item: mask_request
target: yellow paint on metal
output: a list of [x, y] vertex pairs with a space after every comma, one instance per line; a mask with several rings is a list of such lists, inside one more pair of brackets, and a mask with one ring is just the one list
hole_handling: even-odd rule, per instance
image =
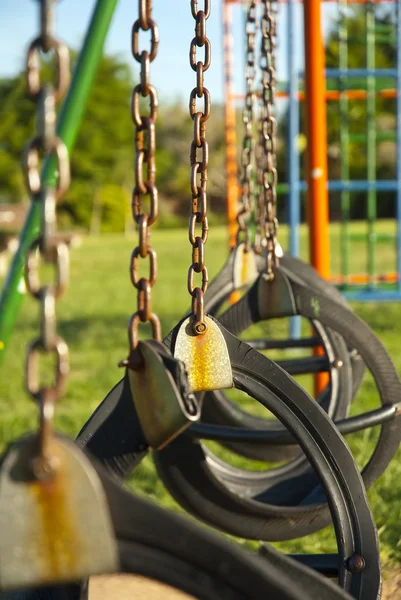
[[233, 272], [234, 288], [237, 290], [254, 282], [258, 275], [255, 255], [252, 250], [245, 252], [245, 244], [242, 243], [237, 247], [234, 261]]
[[203, 335], [195, 335], [192, 330], [191, 318], [186, 319], [182, 324], [175, 341], [174, 356], [184, 362], [187, 370], [190, 388], [193, 392], [233, 388], [233, 378], [230, 360], [225, 340], [217, 324], [208, 317], [204, 317], [208, 328]]
[[112, 572], [117, 569], [117, 550], [106, 500], [99, 478], [88, 459], [73, 443], [60, 438], [54, 439], [51, 444], [51, 453], [57, 468], [48, 479], [39, 481], [32, 476], [30, 464], [38, 449], [37, 436], [31, 436], [21, 443], [14, 445], [5, 457], [0, 475], [0, 590], [78, 581], [91, 575]]
[[200, 419], [200, 411], [199, 407], [193, 415], [189, 413], [176, 386], [172, 376], [165, 367], [157, 351], [147, 343], [139, 342], [138, 349], [143, 359], [143, 366], [138, 370], [127, 369], [131, 392], [142, 428], [147, 441], [152, 448], [161, 449], [171, 441], [192, 423]]

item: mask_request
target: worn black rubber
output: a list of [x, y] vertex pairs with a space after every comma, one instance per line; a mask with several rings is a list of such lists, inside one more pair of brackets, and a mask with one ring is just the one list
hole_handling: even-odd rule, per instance
[[[284, 371], [274, 363], [222, 329], [227, 343], [234, 376], [235, 387], [245, 391], [273, 412], [297, 439], [314, 469], [309, 480], [304, 480], [303, 495], [296, 506], [283, 506], [267, 504], [264, 498], [243, 498], [231, 491], [214, 476], [208, 465], [208, 460], [201, 445], [186, 435], [182, 435], [162, 451], [154, 453], [155, 462], [160, 476], [173, 497], [189, 512], [211, 525], [218, 527], [228, 533], [250, 539], [273, 541], [285, 540], [309, 534], [330, 523], [332, 517], [336, 532], [339, 551], [344, 561], [355, 553], [366, 557], [366, 563], [372, 566], [376, 574], [368, 585], [358, 584], [358, 592], [353, 588], [353, 596], [360, 598], [376, 598], [381, 585], [377, 576], [377, 536], [361, 478], [348, 447], [323, 409]], [[339, 579], [346, 589], [349, 572], [343, 567]], [[325, 494], [324, 489], [327, 493], [328, 504], [316, 504], [315, 496], [320, 501]], [[271, 494], [281, 498], [280, 484], [277, 489], [272, 489]], [[370, 578], [366, 570], [363, 576]]]
[[138, 573], [162, 581], [203, 600], [251, 598], [262, 600], [266, 595], [279, 600], [304, 600], [319, 597], [341, 598], [337, 588], [327, 586], [326, 580], [312, 576], [299, 589], [296, 584], [300, 570], [298, 565], [288, 564], [285, 570], [278, 562], [272, 567], [273, 560], [264, 563], [260, 558], [247, 552], [176, 514], [171, 513], [132, 495], [107, 475], [101, 475], [102, 480], [110, 506], [117, 539], [125, 544], [125, 552], [122, 556], [121, 571]]
[[[316, 318], [316, 312], [319, 312], [319, 321], [339, 333], [349, 345], [356, 349], [373, 376], [380, 396], [380, 401], [383, 408], [390, 411], [394, 415], [399, 412], [398, 408], [401, 396], [401, 383], [392, 361], [384, 347], [366, 323], [361, 320], [358, 316], [325, 296], [319, 294], [304, 286], [300, 285], [290, 273], [281, 268], [280, 275], [288, 280], [293, 298], [295, 310], [287, 315], [301, 314], [309, 318]], [[383, 419], [380, 436], [372, 456], [362, 472], [366, 487], [370, 486], [384, 471], [398, 449], [401, 439], [401, 420], [397, 415], [390, 420]], [[263, 318], [263, 307], [258, 306], [258, 280], [241, 300], [227, 311], [227, 318], [248, 327]], [[366, 427], [370, 427], [370, 412], [366, 418]], [[236, 330], [236, 324], [231, 327]]]
[[[320, 325], [318, 331], [332, 364], [336, 361], [342, 365], [338, 372], [331, 368], [331, 381], [334, 377], [339, 381], [330, 386], [319, 396], [318, 400], [331, 416], [337, 420], [347, 417], [350, 404], [359, 388], [364, 372], [364, 366], [359, 356], [353, 352], [350, 359], [345, 343], [337, 333], [327, 330]], [[202, 422], [211, 424], [245, 428], [263, 429], [286, 432], [280, 423], [252, 416], [241, 409], [238, 404], [230, 400], [223, 391], [205, 393], [202, 412]], [[230, 450], [248, 458], [258, 460], [279, 461], [292, 459], [300, 455], [294, 447], [276, 444], [275, 446], [222, 440], [222, 444]], [[346, 301], [334, 286], [323, 280], [311, 266], [286, 254], [280, 261], [294, 272], [298, 278], [311, 287], [322, 292], [347, 307]], [[217, 309], [233, 290], [233, 266], [235, 250], [233, 251], [222, 270], [212, 283], [206, 296], [206, 309], [214, 315]], [[220, 322], [238, 337], [245, 329], [238, 320], [234, 321], [222, 314], [219, 318]], [[259, 267], [263, 268], [265, 260], [261, 258]], [[223, 289], [227, 296], [223, 296]], [[350, 372], [352, 366], [352, 377]]]
[[[270, 549], [268, 558], [254, 555], [196, 525], [192, 522], [135, 496], [125, 489], [99, 465], [94, 463], [106, 494], [118, 547], [120, 567], [118, 572], [145, 576], [171, 586], [201, 600], [263, 600], [267, 595], [276, 600], [312, 600], [319, 597], [328, 600], [351, 600], [350, 595], [321, 576], [290, 559], [282, 561], [275, 550]], [[0, 595], [1, 600], [87, 600], [89, 587], [74, 585], [11, 592]]]
[[77, 584], [78, 585], [60, 586], [56, 586], [27, 590], [22, 590], [0, 593], [0, 600], [87, 600], [81, 596], [81, 586]]
[[[338, 302], [348, 310], [352, 310], [346, 300], [337, 288], [321, 277], [313, 267], [313, 266], [297, 258], [285, 253], [280, 259], [280, 263], [287, 271], [291, 272], [293, 277], [298, 279], [300, 284], [316, 290], [327, 296], [331, 299]], [[205, 310], [214, 316], [221, 305], [229, 296], [234, 291], [233, 276], [233, 268], [235, 251], [232, 251], [226, 263], [216, 277], [210, 284], [205, 296]], [[355, 397], [362, 381], [365, 370], [364, 364], [359, 354], [354, 352], [351, 347], [350, 352], [353, 370], [353, 397]], [[257, 257], [258, 270], [262, 271], [265, 266], [265, 259], [262, 257]]]
[[[348, 414], [350, 404], [352, 400], [352, 369], [348, 351], [342, 338], [327, 328], [323, 328], [319, 323], [314, 322], [325, 350], [327, 358], [331, 365], [330, 378], [330, 383], [319, 397], [318, 401], [331, 418], [337, 420], [345, 418]], [[203, 397], [202, 418], [202, 423], [250, 429], [264, 430], [286, 434], [287, 430], [276, 420], [269, 420], [251, 415], [245, 411], [222, 391], [206, 392]], [[255, 460], [280, 461], [294, 459], [300, 455], [300, 450], [293, 446], [283, 444], [265, 445], [242, 442], [233, 442], [222, 440], [222, 444], [230, 450], [242, 456]], [[231, 331], [231, 319], [227, 328], [235, 335], [240, 335], [243, 331]], [[220, 323], [225, 326], [224, 313], [219, 319]], [[335, 364], [341, 364], [339, 369]], [[197, 426], [194, 431], [200, 431]]]
[[148, 452], [149, 447], [139, 421], [131, 394], [128, 378], [126, 376], [116, 384], [84, 425], [76, 439], [76, 445], [87, 450], [103, 463], [108, 470], [120, 478], [125, 478], [134, 470]]
[[[345, 298], [336, 287], [321, 277], [314, 268], [313, 266], [297, 258], [287, 254], [285, 254], [280, 260], [281, 265], [295, 277], [299, 276], [299, 283], [320, 292], [332, 300], [338, 302], [348, 310], [352, 310]], [[365, 366], [359, 354], [351, 347], [349, 349], [352, 366], [353, 388], [352, 397], [355, 397], [362, 382], [365, 371]]]

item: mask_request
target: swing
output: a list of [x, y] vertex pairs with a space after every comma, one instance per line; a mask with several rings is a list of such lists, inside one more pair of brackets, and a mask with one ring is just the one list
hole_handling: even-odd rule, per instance
[[[341, 355], [352, 373], [347, 347], [356, 348], [375, 378], [384, 406], [377, 414], [359, 418], [366, 424], [384, 423], [378, 445], [363, 474], [367, 486], [384, 471], [401, 439], [396, 400], [401, 385], [388, 356], [368, 327], [331, 295], [319, 292], [319, 284], [309, 284], [278, 261], [276, 238], [277, 221], [274, 212], [274, 151], [271, 112], [264, 111], [265, 167], [270, 173], [262, 174], [266, 244], [258, 259], [261, 265], [246, 283], [250, 286], [243, 297], [217, 320], [207, 311], [208, 272], [204, 257], [208, 232], [206, 187], [208, 162], [206, 123], [211, 111], [210, 94], [204, 84], [204, 74], [210, 66], [211, 54], [206, 28], [211, 9], [211, 0], [205, 0], [203, 10], [191, 1], [196, 34], [191, 43], [190, 62], [198, 81], [190, 96], [190, 114], [195, 126], [190, 152], [192, 197], [189, 236], [192, 247], [192, 260], [187, 279], [192, 309], [162, 341], [160, 321], [152, 309], [152, 291], [157, 279], [157, 253], [150, 245], [150, 229], [158, 215], [155, 154], [158, 95], [150, 80], [150, 66], [157, 54], [159, 38], [150, 0], [138, 0], [139, 15], [132, 28], [132, 55], [141, 64], [140, 83], [133, 89], [132, 114], [135, 130], [135, 183], [132, 206], [139, 237], [130, 261], [130, 278], [137, 291], [137, 308], [128, 325], [129, 353], [120, 363], [126, 372], [83, 427], [74, 444], [53, 432], [52, 421], [55, 402], [60, 396], [68, 369], [66, 343], [56, 335], [54, 308], [68, 264], [63, 249], [54, 250], [55, 202], [66, 188], [65, 168], [55, 190], [41, 181], [36, 158], [28, 158], [30, 190], [42, 207], [42, 234], [27, 259], [27, 279], [30, 292], [41, 301], [41, 337], [28, 347], [27, 388], [40, 406], [39, 431], [9, 447], [0, 464], [0, 519], [11, 534], [0, 540], [0, 589], [31, 587], [31, 591], [11, 592], [7, 599], [74, 600], [88, 598], [87, 577], [100, 572], [136, 573], [151, 577], [202, 599], [261, 598], [268, 594], [279, 600], [302, 600], [316, 597], [373, 600], [381, 596], [381, 572], [377, 532], [359, 470], [342, 436], [330, 417], [343, 417], [336, 403], [343, 400], [345, 417], [357, 377], [347, 387], [333, 370], [330, 387], [336, 387], [336, 402], [322, 398], [320, 407], [284, 369], [235, 336], [253, 323], [266, 318], [302, 314], [315, 323], [333, 358]], [[240, 436], [225, 440], [226, 433], [233, 435], [232, 419], [216, 425], [215, 439], [252, 445], [261, 442], [267, 447], [293, 448], [304, 453], [271, 478], [270, 487], [264, 482], [244, 482], [246, 474], [233, 470], [206, 453], [201, 443], [203, 423], [198, 423], [205, 395], [233, 387], [244, 391], [280, 419], [282, 426], [275, 430], [236, 427]], [[319, 563], [319, 555], [306, 558], [284, 556], [266, 545], [260, 557], [245, 551], [186, 520], [145, 502], [123, 488], [120, 479], [129, 475], [152, 448], [158, 470], [169, 491], [190, 513], [222, 530], [249, 539], [269, 541], [302, 536], [333, 522], [339, 552], [333, 561], [339, 585], [335, 585], [311, 567]], [[58, 354], [56, 380], [53, 387], [40, 386], [37, 373], [38, 349]], [[56, 286], [42, 288], [36, 279], [36, 245], [44, 260], [57, 261]], [[268, 55], [272, 53], [274, 18], [269, 0], [263, 0], [262, 42]], [[43, 50], [48, 48], [52, 3], [41, 2]], [[29, 519], [40, 506], [44, 517], [36, 520], [35, 552], [28, 553], [23, 541], [29, 539]], [[150, 51], [139, 51], [139, 31], [151, 31]], [[139, 340], [139, 324], [150, 323], [153, 339]], [[31, 146], [51, 154], [61, 141]], [[48, 127], [55, 119], [51, 113], [39, 138], [52, 141]], [[268, 105], [274, 82], [264, 79], [264, 98]], [[139, 262], [149, 260], [149, 277], [139, 277]], [[149, 116], [141, 114], [140, 97], [149, 98]], [[13, 497], [28, 512], [22, 521]], [[22, 577], [21, 561], [29, 557], [30, 567]], [[197, 111], [196, 98], [204, 98], [204, 112]], [[196, 58], [197, 49], [204, 49], [204, 63]], [[55, 518], [66, 526], [49, 529]], [[150, 212], [144, 210], [144, 197], [150, 200]], [[55, 587], [38, 591], [33, 588], [51, 584]], [[244, 256], [251, 251], [244, 246], [239, 252]], [[44, 98], [35, 87], [38, 103]], [[293, 485], [298, 468], [299, 485]], [[56, 152], [62, 162], [66, 152]], [[352, 420], [343, 420], [344, 431]]]

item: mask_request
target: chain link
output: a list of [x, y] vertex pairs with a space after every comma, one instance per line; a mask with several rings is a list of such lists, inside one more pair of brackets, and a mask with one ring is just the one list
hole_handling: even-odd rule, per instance
[[[68, 150], [56, 133], [56, 103], [65, 94], [70, 78], [69, 53], [68, 48], [53, 37], [53, 0], [40, 0], [40, 35], [32, 41], [28, 49], [26, 62], [27, 93], [35, 100], [37, 109], [37, 135], [28, 143], [23, 155], [22, 165], [27, 189], [33, 200], [41, 205], [41, 233], [28, 250], [25, 271], [27, 292], [40, 303], [40, 336], [32, 341], [28, 347], [25, 374], [27, 391], [40, 406], [39, 456], [33, 459], [33, 473], [39, 478], [49, 475], [56, 466], [52, 460], [50, 444], [52, 435], [55, 404], [63, 393], [69, 368], [68, 347], [64, 339], [57, 334], [56, 319], [56, 300], [61, 296], [68, 284], [69, 276], [69, 256], [68, 247], [56, 238], [56, 204], [64, 196], [70, 184], [70, 168]], [[55, 84], [47, 83], [42, 84], [40, 74], [41, 69], [40, 52], [47, 54], [53, 51], [56, 57]], [[40, 383], [40, 358], [42, 354], [55, 356], [54, 382], [50, 385]], [[41, 158], [49, 159], [55, 155], [58, 180], [54, 186], [44, 181], [40, 171]], [[55, 281], [53, 285], [42, 284], [39, 273], [40, 261], [53, 266]]]
[[[205, 248], [209, 230], [207, 215], [207, 173], [209, 157], [209, 147], [205, 136], [206, 130], [206, 121], [210, 118], [211, 108], [210, 92], [204, 85], [204, 74], [211, 65], [211, 44], [206, 35], [206, 22], [210, 15], [210, 0], [203, 0], [204, 10], [198, 9], [198, 0], [191, 0], [191, 9], [192, 15], [195, 20], [195, 37], [191, 40], [189, 57], [191, 67], [196, 73], [196, 87], [190, 92], [189, 112], [194, 124], [194, 136], [191, 144], [190, 157], [191, 168], [190, 173], [190, 184], [192, 197], [191, 212], [189, 223], [189, 240], [192, 246], [192, 263], [188, 271], [187, 287], [192, 299], [192, 312], [194, 313], [193, 332], [197, 335], [203, 334], [207, 327], [205, 321], [203, 297], [208, 285], [208, 271], [204, 262], [205, 258]], [[201, 274], [201, 285], [197, 286], [194, 281], [195, 274]], [[197, 99], [203, 99], [203, 111], [199, 111], [197, 107]], [[197, 53], [199, 49], [203, 49], [203, 61], [199, 59]], [[196, 224], [200, 225], [200, 232], [196, 232]]]
[[279, 224], [276, 215], [277, 186], [276, 151], [276, 134], [277, 126], [275, 114], [276, 70], [275, 60], [276, 38], [276, 7], [272, 0], [262, 0], [263, 8], [261, 23], [261, 40], [260, 67], [262, 74], [261, 107], [259, 141], [257, 156], [258, 166], [257, 181], [260, 192], [258, 206], [257, 233], [255, 245], [256, 251], [260, 251], [262, 245], [266, 244], [267, 256], [266, 270], [269, 277], [273, 277], [273, 265], [278, 266], [278, 258], [276, 254], [277, 233]]
[[246, 22], [247, 56], [245, 75], [246, 83], [246, 88], [245, 105], [243, 111], [243, 117], [244, 131], [243, 146], [241, 158], [242, 169], [241, 190], [241, 206], [237, 215], [237, 245], [243, 242], [245, 243], [245, 251], [249, 251], [251, 242], [248, 223], [254, 204], [254, 185], [253, 176], [255, 157], [255, 153], [254, 134], [253, 130], [254, 120], [253, 108], [254, 104], [254, 85], [256, 73], [255, 46], [255, 41], [257, 30], [256, 14], [257, 6], [256, 0], [249, 0], [248, 4]]
[[[138, 227], [139, 237], [138, 244], [131, 253], [130, 274], [132, 285], [137, 289], [137, 310], [130, 318], [128, 331], [130, 355], [127, 360], [121, 361], [120, 366], [129, 366], [134, 369], [141, 362], [136, 353], [139, 339], [139, 324], [148, 322], [151, 324], [153, 338], [161, 342], [161, 328], [159, 318], [152, 310], [152, 301], [151, 292], [157, 277], [157, 254], [150, 244], [150, 226], [156, 221], [158, 214], [158, 191], [156, 185], [156, 165], [155, 161], [156, 143], [155, 129], [158, 113], [158, 101], [156, 89], [150, 84], [150, 65], [156, 57], [159, 43], [159, 30], [152, 16], [152, 0], [138, 0], [138, 19], [133, 23], [131, 42], [132, 54], [136, 61], [140, 63], [140, 83], [133, 89], [131, 105], [131, 114], [135, 129], [135, 160], [134, 169], [135, 183], [132, 194], [132, 216]], [[139, 51], [139, 32], [150, 32], [150, 49]], [[149, 277], [139, 277], [140, 259], [149, 259]], [[148, 98], [149, 115], [141, 114], [141, 98]], [[149, 198], [149, 213], [144, 210], [145, 197]]]

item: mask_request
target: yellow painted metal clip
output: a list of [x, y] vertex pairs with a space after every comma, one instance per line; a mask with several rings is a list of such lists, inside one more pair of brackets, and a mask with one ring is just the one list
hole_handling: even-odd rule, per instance
[[205, 316], [206, 330], [202, 335], [195, 335], [192, 328], [191, 318], [185, 319], [181, 325], [176, 338], [174, 348], [174, 357], [184, 362], [187, 371], [190, 390], [194, 392], [233, 388], [233, 379], [231, 365], [226, 343], [223, 335], [217, 323], [209, 317]]
[[77, 581], [92, 575], [116, 571], [118, 567], [117, 548], [106, 498], [98, 475], [88, 459], [72, 441], [54, 436], [49, 444], [55, 468], [47, 478], [38, 480], [32, 473], [32, 458], [38, 452], [38, 436], [32, 435], [10, 447], [2, 461], [0, 475], [0, 590], [22, 588]]

